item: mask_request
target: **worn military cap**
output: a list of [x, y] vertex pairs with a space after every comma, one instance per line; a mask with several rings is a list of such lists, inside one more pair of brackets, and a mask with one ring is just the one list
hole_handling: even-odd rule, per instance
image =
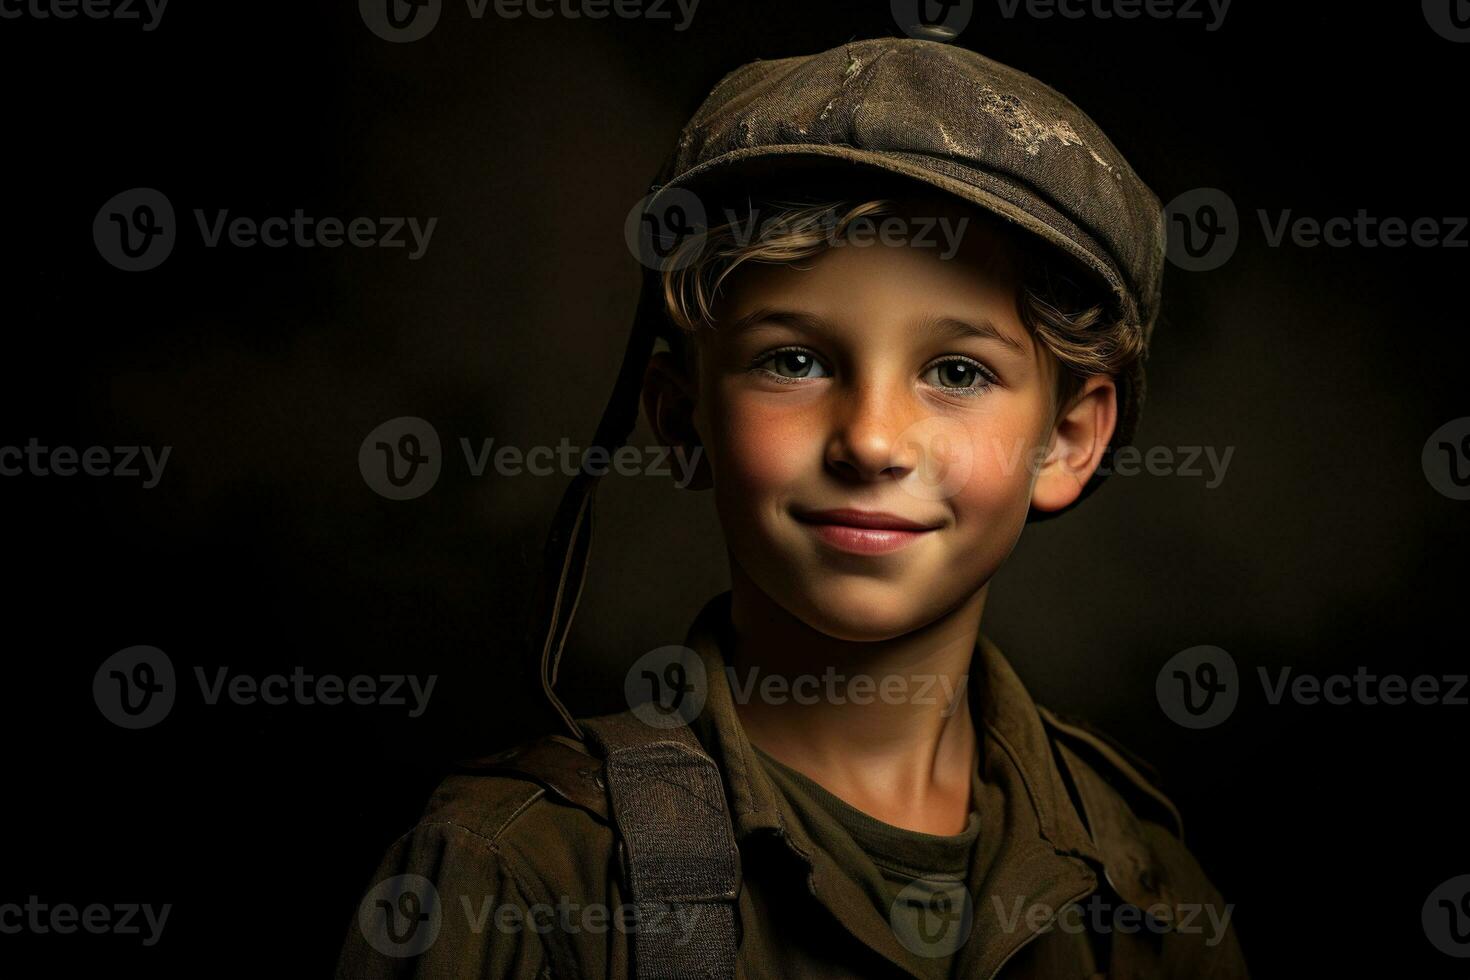
[[[1060, 93], [1026, 74], [961, 47], [922, 39], [888, 38], [852, 42], [815, 55], [751, 62], [723, 77], [684, 128], [647, 210], [658, 212], [661, 198], [683, 188], [699, 196], [780, 168], [796, 173], [817, 163], [832, 173], [870, 168], [923, 182], [1008, 219], [1069, 255], [1111, 290], [1117, 314], [1139, 324], [1148, 338], [1158, 313], [1165, 248], [1161, 203], [1089, 116]], [[1132, 376], [1122, 379], [1114, 447], [1132, 441], [1142, 394], [1142, 365]]]
[[[1104, 288], [1115, 316], [1140, 325], [1146, 348], [1158, 311], [1165, 252], [1163, 212], [1159, 201], [1094, 122], [1065, 96], [1026, 74], [961, 47], [915, 38], [885, 38], [851, 42], [814, 55], [751, 62], [723, 76], [682, 130], [673, 151], [650, 187], [642, 214], [655, 216], [693, 201], [712, 213], [715, 202], [787, 180], [849, 188], [869, 177], [897, 178], [938, 189], [999, 216], [1054, 247]], [[580, 588], [590, 534], [595, 475], [582, 472], [569, 487], [548, 540], [543, 591], [543, 686], [569, 724], [570, 718], [551, 692], [560, 652]], [[657, 264], [645, 260], [643, 290], [622, 367], [593, 444], [613, 449], [623, 444], [636, 421], [642, 377], [655, 340], [668, 325]], [[1145, 388], [1142, 359], [1116, 380], [1120, 410], [1110, 450], [1132, 441]], [[1091, 495], [1107, 473], [1095, 473], [1076, 501]]]

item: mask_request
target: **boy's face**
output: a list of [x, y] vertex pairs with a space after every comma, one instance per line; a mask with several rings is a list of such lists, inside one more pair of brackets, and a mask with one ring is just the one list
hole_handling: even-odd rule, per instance
[[994, 228], [957, 207], [931, 202], [905, 208], [904, 215], [947, 216], [951, 228], [970, 215], [958, 252], [936, 232], [927, 236], [937, 247], [899, 242], [919, 235], [919, 224], [905, 224], [911, 234], [830, 248], [795, 267], [746, 263], [726, 280], [714, 330], [699, 330], [695, 378], [685, 378], [671, 357], [650, 368], [644, 402], [663, 433], [692, 428], [703, 445], [731, 560], [774, 601], [812, 627], [839, 640], [881, 640], [921, 628], [975, 595], [998, 569], [1018, 539], [1030, 506], [1056, 510], [1076, 498], [1111, 435], [1115, 411], [1111, 381], [1094, 377], [1053, 424], [1056, 361], [1032, 340], [1017, 311], [1018, 280], [1011, 246]]

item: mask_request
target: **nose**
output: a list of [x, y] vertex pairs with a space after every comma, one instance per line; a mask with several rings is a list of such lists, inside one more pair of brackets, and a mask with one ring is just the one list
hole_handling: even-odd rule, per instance
[[870, 380], [852, 386], [834, 399], [825, 459], [829, 470], [848, 480], [871, 481], [886, 478], [901, 480], [918, 466], [920, 449], [913, 440], [902, 438], [914, 421], [910, 393], [902, 390], [899, 384]]

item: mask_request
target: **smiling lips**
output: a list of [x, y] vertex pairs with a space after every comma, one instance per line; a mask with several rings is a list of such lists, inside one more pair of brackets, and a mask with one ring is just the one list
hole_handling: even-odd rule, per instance
[[799, 512], [794, 515], [798, 521], [810, 527], [820, 540], [844, 552], [866, 555], [886, 554], [901, 549], [936, 529], [939, 524], [926, 524], [883, 512], [844, 509]]

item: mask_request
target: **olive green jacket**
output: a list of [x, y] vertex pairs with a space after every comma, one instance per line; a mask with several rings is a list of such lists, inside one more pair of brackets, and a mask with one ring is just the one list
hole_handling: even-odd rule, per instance
[[[968, 689], [981, 747], [981, 826], [960, 921], [936, 919], [925, 935], [949, 934], [953, 978], [1246, 977], [1232, 912], [1182, 842], [1178, 811], [1114, 744], [1037, 706], [993, 643], [981, 636]], [[584, 743], [553, 735], [471, 764], [439, 785], [418, 825], [390, 846], [348, 931], [337, 969], [340, 980], [377, 978], [632, 978], [630, 923], [600, 761]], [[691, 627], [685, 643], [703, 659], [708, 677], [708, 701], [690, 727], [722, 773], [740, 860], [737, 978], [866, 978], [937, 980], [944, 963], [896, 925], [877, 878], [853, 859], [852, 841], [831, 824], [799, 818], [760, 765], [738, 720], [720, 641], [729, 616], [729, 592], [712, 599]]]

